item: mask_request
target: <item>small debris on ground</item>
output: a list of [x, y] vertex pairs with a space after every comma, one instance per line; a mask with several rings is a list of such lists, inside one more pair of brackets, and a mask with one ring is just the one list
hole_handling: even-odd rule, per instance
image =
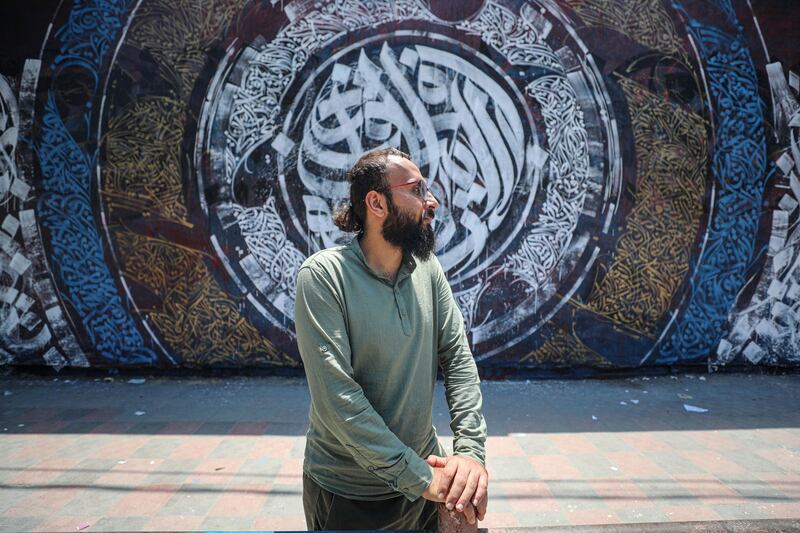
[[684, 409], [688, 412], [699, 413], [705, 413], [709, 411], [708, 409], [703, 408], [687, 404], [683, 404]]
[[147, 413], [144, 411], [135, 411], [134, 414], [136, 416], [141, 416]]

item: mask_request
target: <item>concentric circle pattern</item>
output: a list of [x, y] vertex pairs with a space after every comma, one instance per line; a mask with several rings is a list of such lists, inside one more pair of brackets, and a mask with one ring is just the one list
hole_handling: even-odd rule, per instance
[[[3, 136], [0, 189], [7, 214], [3, 227], [3, 353], [8, 361], [48, 365], [247, 366], [299, 366], [292, 319], [297, 268], [311, 253], [352, 239], [332, 225], [331, 215], [348, 197], [347, 170], [366, 150], [393, 145], [409, 153], [427, 178], [440, 205], [434, 224], [438, 256], [461, 310], [476, 360], [485, 368], [613, 367], [684, 363], [784, 363], [797, 361], [797, 303], [800, 299], [795, 231], [800, 191], [799, 76], [768, 54], [769, 28], [747, 5], [726, 0], [673, 2], [620, 0], [487, 0], [455, 6], [422, 0], [358, 0], [270, 2], [163, 0], [76, 0], [60, 7], [40, 58], [30, 58], [18, 82], [0, 82], [0, 132]], [[17, 136], [33, 139], [35, 150], [17, 143]]]

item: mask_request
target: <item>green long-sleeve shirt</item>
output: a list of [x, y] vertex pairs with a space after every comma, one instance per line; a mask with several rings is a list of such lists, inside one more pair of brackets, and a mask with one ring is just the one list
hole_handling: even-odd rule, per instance
[[379, 500], [403, 494], [412, 501], [418, 498], [432, 480], [432, 470], [423, 459], [431, 453], [442, 454], [432, 422], [432, 405], [437, 366], [442, 366], [454, 440], [454, 453], [485, 461], [486, 426], [481, 411], [482, 400], [478, 374], [466, 337], [463, 320], [437, 258], [421, 261], [405, 256], [394, 284], [370, 269], [356, 238], [349, 245], [323, 250], [306, 259], [298, 272], [295, 311], [297, 339], [311, 394], [310, 420], [303, 471], [327, 491], [352, 499]]

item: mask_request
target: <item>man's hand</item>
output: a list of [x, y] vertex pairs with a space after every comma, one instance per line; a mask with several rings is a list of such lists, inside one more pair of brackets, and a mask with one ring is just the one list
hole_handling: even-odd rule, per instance
[[[478, 520], [484, 520], [487, 507], [488, 492], [488, 472], [478, 461], [464, 456], [439, 457], [431, 454], [426, 460], [433, 468], [434, 474], [434, 480], [427, 490], [435, 489], [438, 501], [445, 501], [449, 510], [455, 509], [460, 512], [464, 512], [470, 524], [474, 523], [476, 516]], [[472, 511], [471, 506], [474, 506], [474, 517]], [[437, 479], [437, 471], [441, 472]]]
[[[444, 462], [446, 459], [431, 455], [428, 459], [429, 465], [433, 467], [433, 478], [427, 489], [423, 492], [422, 497], [428, 500], [440, 503], [445, 502], [445, 496], [447, 489], [447, 485], [443, 485], [445, 480]], [[463, 511], [464, 516], [470, 524], [474, 524], [477, 517], [476, 509], [473, 505], [467, 504]], [[431, 459], [433, 456], [440, 460], [441, 467], [437, 467], [436, 464], [432, 464]]]

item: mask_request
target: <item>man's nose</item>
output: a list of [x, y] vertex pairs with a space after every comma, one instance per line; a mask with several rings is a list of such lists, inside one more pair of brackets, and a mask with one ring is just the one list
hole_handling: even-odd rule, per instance
[[429, 190], [428, 193], [427, 197], [425, 201], [426, 207], [428, 207], [435, 210], [438, 209], [439, 205], [440, 205], [438, 201], [434, 195], [432, 191]]

